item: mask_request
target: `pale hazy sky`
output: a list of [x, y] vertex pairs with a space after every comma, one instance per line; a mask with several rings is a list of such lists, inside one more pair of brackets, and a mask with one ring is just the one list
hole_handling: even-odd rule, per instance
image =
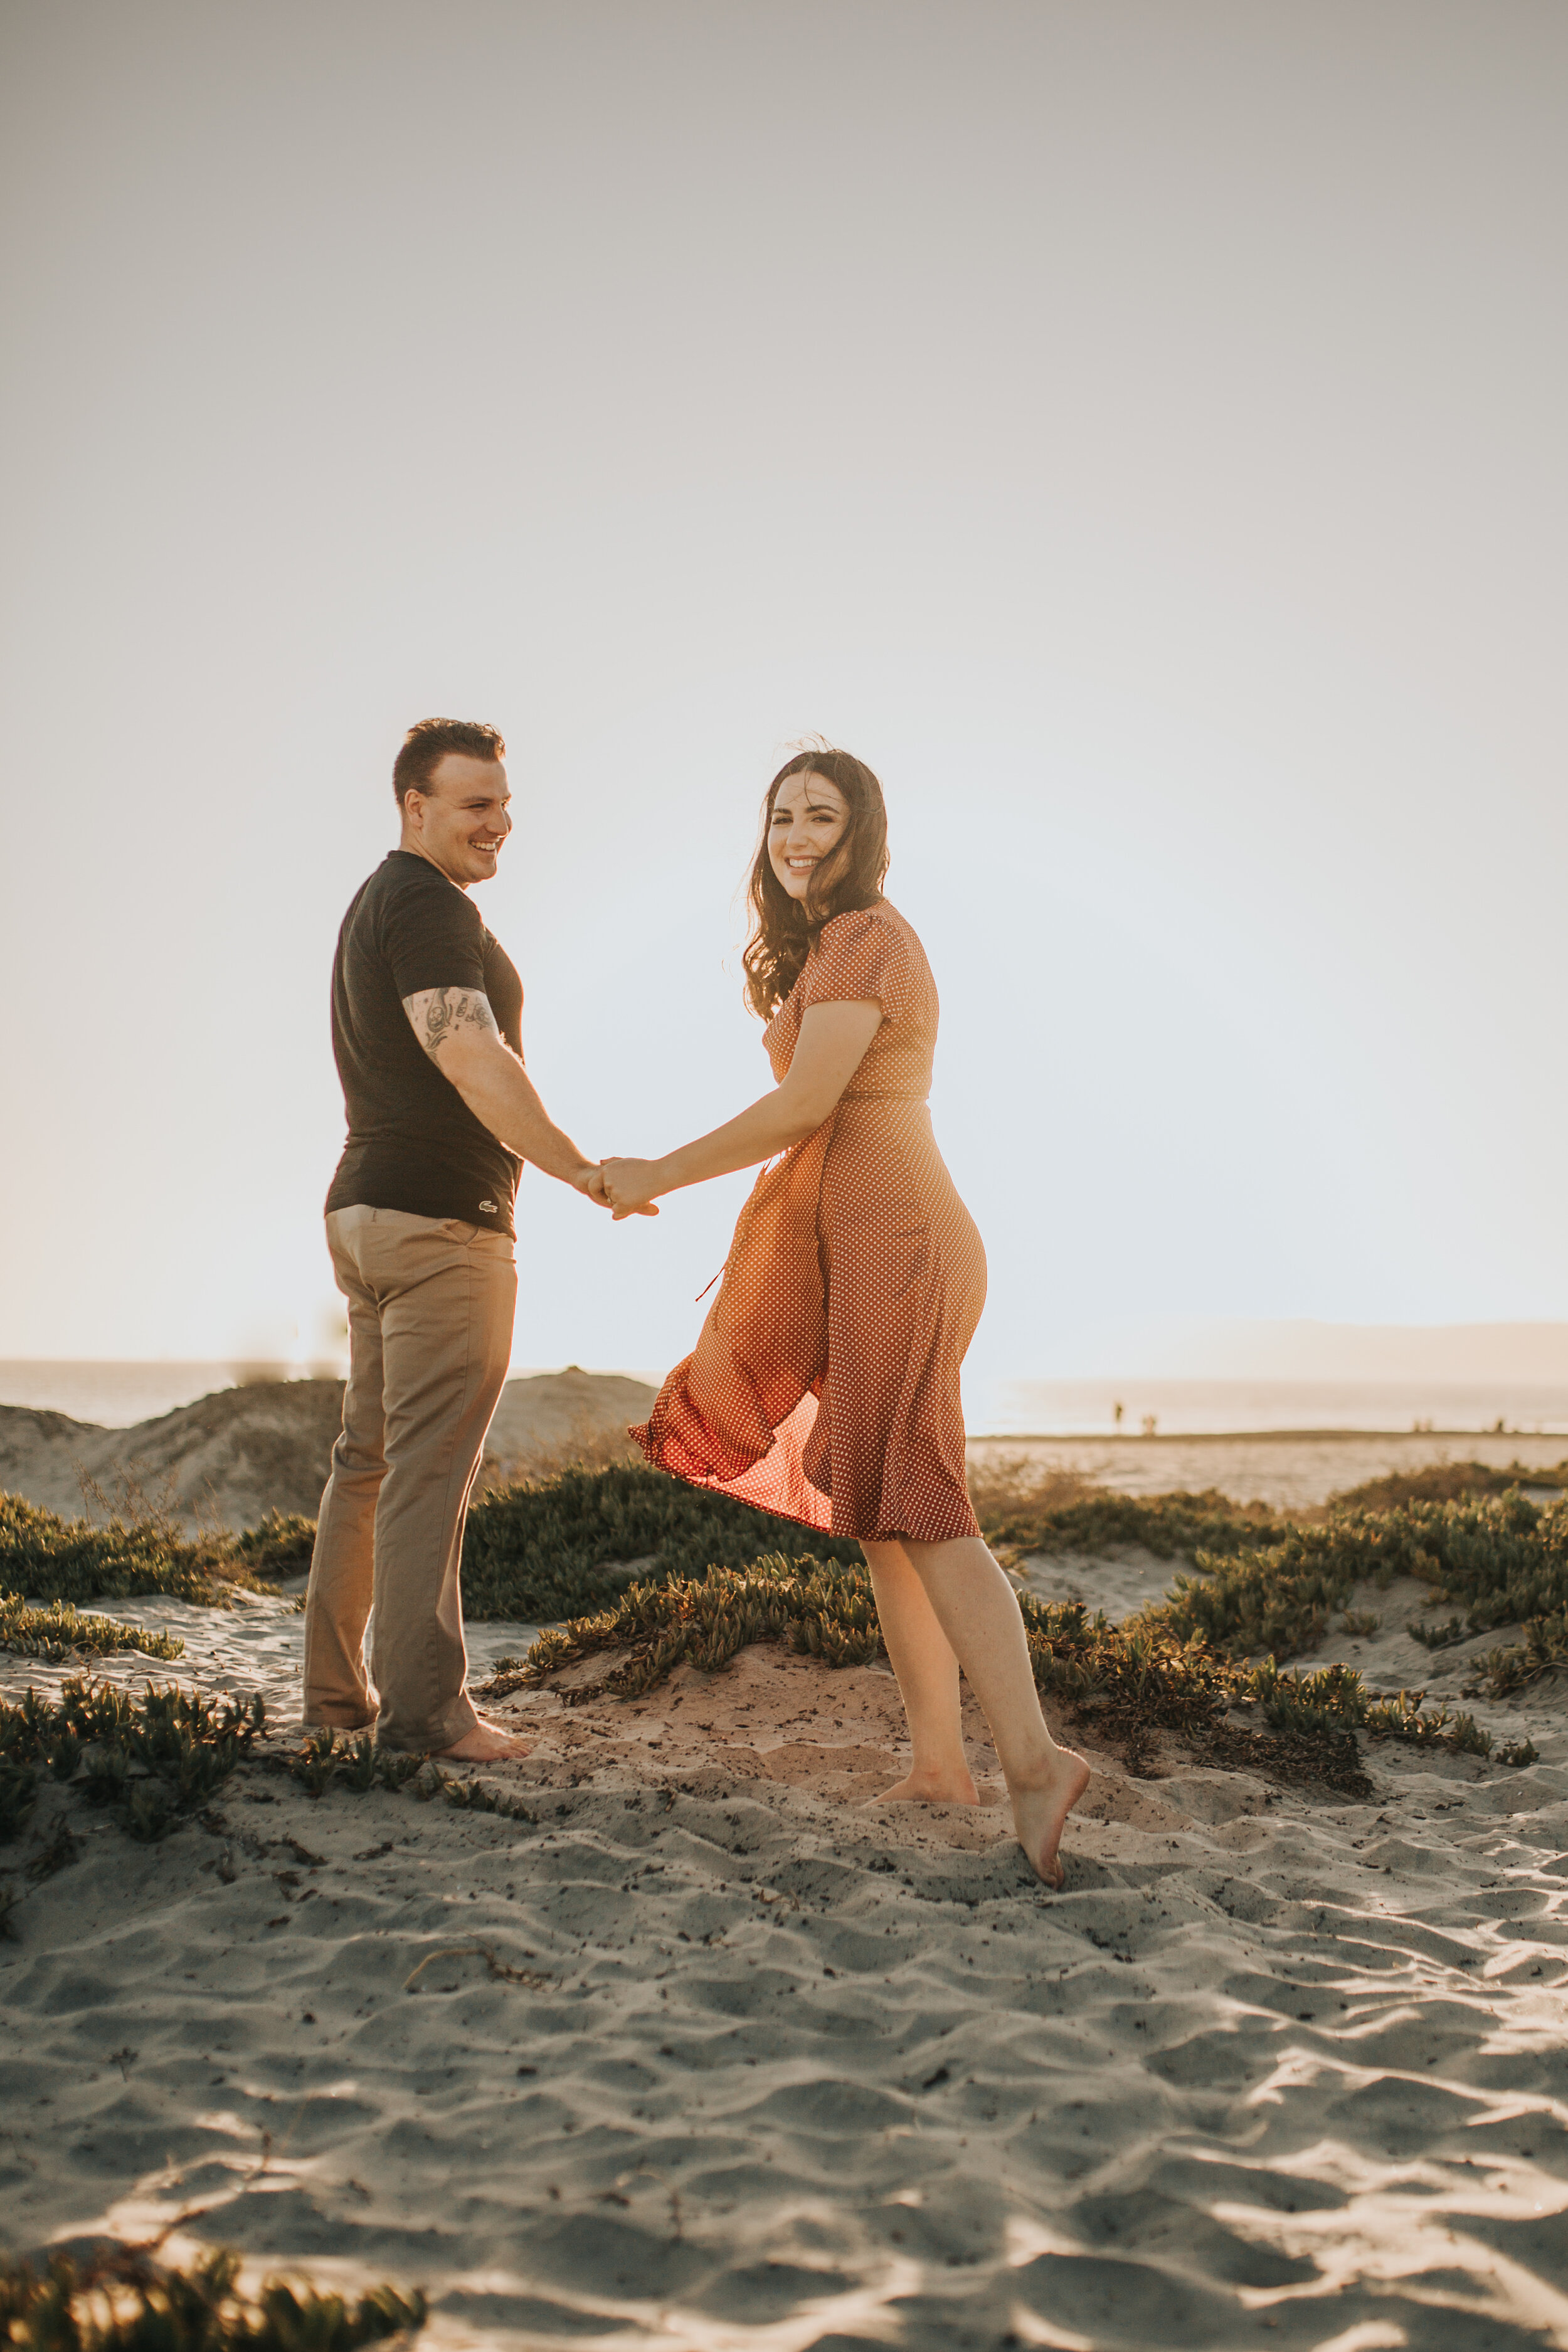
[[[878, 767], [891, 807], [892, 896], [924, 936], [943, 996], [937, 1131], [989, 1246], [993, 1293], [972, 1361], [981, 1374], [1068, 1373], [1151, 1317], [1301, 1317], [1384, 1323], [1568, 1317], [1563, 1013], [1568, 11], [1552, 0], [1079, 5], [787, 0], [22, 4], [4, 14], [6, 807], [0, 919], [7, 1023], [0, 1356], [288, 1354], [318, 1347], [332, 1306], [319, 1213], [342, 1136], [325, 1000], [342, 907], [395, 835], [387, 773], [404, 726], [431, 711], [490, 719], [510, 737], [520, 828], [479, 907], [524, 972], [529, 1062], [553, 1111], [593, 1150], [658, 1150], [740, 1108], [768, 1077], [738, 986], [736, 902], [764, 781], [793, 738], [823, 730]], [[519, 1362], [662, 1366], [688, 1346], [747, 1179], [679, 1196], [658, 1220], [619, 1228], [535, 1175], [521, 1195]]]

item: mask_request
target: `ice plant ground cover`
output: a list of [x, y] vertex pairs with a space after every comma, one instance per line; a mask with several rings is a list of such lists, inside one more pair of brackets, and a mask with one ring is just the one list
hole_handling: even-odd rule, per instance
[[[1568, 1497], [1537, 1502], [1483, 1465], [1447, 1465], [1398, 1482], [1399, 1495], [1352, 1496], [1296, 1519], [1212, 1492], [1136, 1498], [1057, 1477], [1036, 1488], [993, 1475], [976, 1493], [984, 1530], [1003, 1559], [1133, 1546], [1173, 1564], [1168, 1595], [1115, 1625], [1081, 1604], [1020, 1596], [1038, 1684], [1060, 1706], [1138, 1748], [1156, 1727], [1197, 1739], [1209, 1755], [1357, 1786], [1356, 1732], [1487, 1755], [1494, 1742], [1467, 1714], [1426, 1707], [1422, 1692], [1373, 1695], [1348, 1664], [1287, 1672], [1287, 1662], [1312, 1650], [1358, 1587], [1414, 1576], [1453, 1617], [1413, 1629], [1429, 1647], [1505, 1626], [1519, 1635], [1472, 1662], [1470, 1690], [1501, 1698], [1568, 1664]], [[562, 1619], [500, 1674], [497, 1695], [601, 1654], [607, 1664], [593, 1689], [636, 1698], [683, 1663], [713, 1674], [752, 1642], [774, 1643], [834, 1667], [867, 1664], [881, 1651], [870, 1580], [855, 1544], [816, 1538], [804, 1549], [801, 1529], [638, 1465], [569, 1468], [490, 1492], [472, 1512], [465, 1554], [465, 1601], [471, 1618]], [[237, 1538], [186, 1539], [163, 1520], [70, 1522], [10, 1496], [0, 1497], [0, 1646], [51, 1657], [125, 1646], [172, 1658], [179, 1649], [169, 1638], [79, 1612], [78, 1602], [156, 1593], [220, 1608], [308, 1565], [310, 1522], [273, 1517]], [[5, 1710], [0, 1833], [26, 1817], [35, 1773], [76, 1780], [136, 1836], [159, 1836], [225, 1769], [221, 1761], [264, 1727], [259, 1713], [241, 1723], [173, 1692], [130, 1698], [75, 1684], [57, 1732]], [[360, 1775], [338, 1755], [319, 1760], [325, 1782]], [[1499, 1762], [1529, 1761], [1528, 1741], [1500, 1747]]]

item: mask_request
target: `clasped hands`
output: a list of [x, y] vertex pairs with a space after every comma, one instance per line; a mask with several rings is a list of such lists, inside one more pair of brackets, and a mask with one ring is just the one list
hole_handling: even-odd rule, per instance
[[616, 1222], [633, 1214], [657, 1216], [659, 1212], [651, 1196], [657, 1188], [656, 1162], [634, 1158], [611, 1158], [584, 1170], [579, 1184], [588, 1198], [610, 1209]]

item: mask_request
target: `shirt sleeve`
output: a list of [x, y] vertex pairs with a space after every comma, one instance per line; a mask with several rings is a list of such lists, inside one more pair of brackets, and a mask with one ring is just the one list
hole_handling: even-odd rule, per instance
[[478, 911], [454, 885], [437, 890], [422, 882], [418, 887], [401, 890], [387, 903], [382, 941], [399, 999], [424, 990], [443, 987], [469, 989], [487, 994], [484, 953], [484, 928]]
[[909, 1010], [914, 993], [914, 977], [908, 948], [896, 930], [871, 909], [837, 916], [825, 925], [805, 971], [803, 1011], [816, 1003], [876, 1001], [889, 1021], [896, 1021]]

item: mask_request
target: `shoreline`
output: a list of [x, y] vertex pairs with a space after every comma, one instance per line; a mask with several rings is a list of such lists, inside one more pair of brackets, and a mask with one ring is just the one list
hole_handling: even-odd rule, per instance
[[1193, 1431], [1177, 1429], [1089, 1431], [1058, 1431], [1012, 1433], [966, 1433], [967, 1444], [1016, 1444], [1086, 1443], [1143, 1446], [1161, 1444], [1337, 1443], [1430, 1441], [1561, 1443], [1568, 1454], [1568, 1426], [1560, 1430], [1430, 1429], [1391, 1430], [1362, 1425], [1317, 1428], [1254, 1428], [1240, 1430]]

